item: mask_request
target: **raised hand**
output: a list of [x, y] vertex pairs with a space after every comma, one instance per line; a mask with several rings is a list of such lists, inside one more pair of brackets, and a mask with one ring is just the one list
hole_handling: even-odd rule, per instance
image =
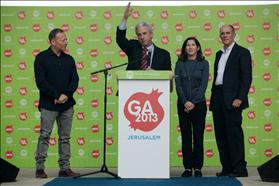
[[127, 21], [127, 20], [131, 15], [133, 11], [132, 7], [129, 5], [131, 4], [129, 1], [128, 5], [127, 5], [123, 15], [123, 20]]

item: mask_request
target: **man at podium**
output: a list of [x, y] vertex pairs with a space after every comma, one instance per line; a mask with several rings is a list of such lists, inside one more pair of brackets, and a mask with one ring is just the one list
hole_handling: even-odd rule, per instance
[[153, 35], [153, 29], [151, 25], [147, 23], [143, 22], [139, 23], [135, 26], [135, 32], [138, 40], [134, 39], [128, 40], [126, 37], [126, 32], [127, 28], [126, 26], [128, 18], [132, 15], [133, 10], [129, 2], [124, 12], [123, 17], [121, 22], [117, 28], [116, 37], [116, 41], [119, 47], [125, 52], [128, 57], [128, 65], [126, 70], [146, 70], [150, 69], [157, 70], [171, 70], [171, 61], [169, 52], [156, 46], [152, 41]]

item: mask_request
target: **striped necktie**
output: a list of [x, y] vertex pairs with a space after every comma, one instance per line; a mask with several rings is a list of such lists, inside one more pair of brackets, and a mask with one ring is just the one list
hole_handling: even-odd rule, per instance
[[140, 66], [140, 70], [146, 70], [148, 67], [148, 50], [145, 46], [143, 49], [142, 58], [142, 60]]

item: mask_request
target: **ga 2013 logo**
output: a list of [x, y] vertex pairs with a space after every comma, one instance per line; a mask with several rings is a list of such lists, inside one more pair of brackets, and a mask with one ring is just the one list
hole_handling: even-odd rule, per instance
[[147, 132], [152, 130], [156, 128], [161, 122], [164, 117], [164, 110], [162, 106], [159, 102], [158, 100], [160, 96], [164, 92], [159, 92], [157, 88], [156, 90], [152, 90], [152, 92], [148, 94], [143, 92], [138, 92], [129, 97], [129, 98], [126, 102], [124, 107], [124, 111], [125, 117], [129, 120], [130, 124], [129, 126], [135, 130], [137, 129], [143, 131]]

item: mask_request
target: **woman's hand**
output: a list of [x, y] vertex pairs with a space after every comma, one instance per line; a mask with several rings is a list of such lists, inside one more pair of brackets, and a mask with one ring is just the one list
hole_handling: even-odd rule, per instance
[[195, 106], [192, 102], [188, 101], [184, 104], [185, 109], [183, 110], [188, 113], [193, 109], [194, 109]]

